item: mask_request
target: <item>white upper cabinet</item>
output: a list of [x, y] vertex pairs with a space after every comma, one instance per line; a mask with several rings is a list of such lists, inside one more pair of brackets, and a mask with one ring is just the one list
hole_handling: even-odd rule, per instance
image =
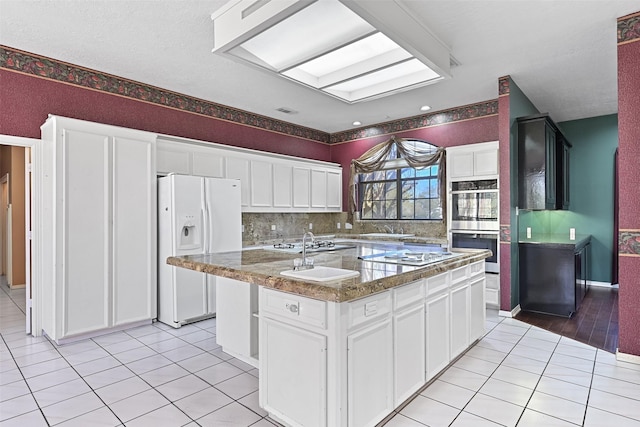
[[447, 173], [450, 180], [481, 179], [486, 178], [497, 178], [499, 172], [498, 141], [491, 142], [472, 144], [447, 148]]
[[273, 166], [273, 180], [272, 184], [273, 188], [273, 206], [277, 208], [292, 208], [292, 195], [293, 187], [292, 189], [293, 177], [293, 166], [286, 164], [275, 163]]
[[297, 167], [293, 167], [293, 204], [294, 208], [310, 208], [310, 175], [311, 171], [309, 168]]
[[452, 178], [458, 178], [473, 177], [474, 172], [473, 165], [473, 152], [467, 151], [457, 152], [450, 148], [447, 153], [449, 165], [448, 170], [449, 176]]
[[179, 174], [190, 174], [191, 172], [192, 153], [188, 151], [183, 150], [180, 143], [176, 142], [164, 141], [159, 140], [157, 144], [157, 173], [162, 174], [174, 173]]
[[342, 168], [337, 164], [262, 152], [172, 137], [159, 137], [157, 147], [157, 172], [163, 176], [171, 173], [240, 179], [242, 188], [242, 212], [338, 212], [342, 210]]
[[257, 160], [251, 160], [251, 182], [250, 186], [251, 200], [251, 207], [272, 207], [273, 203], [273, 196], [272, 196], [274, 187], [272, 165], [270, 162]]
[[327, 203], [327, 184], [326, 171], [320, 170], [311, 170], [311, 206], [314, 208], [321, 208], [326, 207]]
[[226, 160], [226, 169], [225, 178], [235, 179], [239, 179], [241, 184], [241, 205], [243, 209], [246, 207], [250, 206], [250, 177], [249, 160], [241, 158], [227, 157]]
[[474, 152], [474, 162], [473, 164], [474, 176], [497, 175], [499, 171], [499, 164], [498, 153], [497, 149], [493, 149], [479, 150]]
[[225, 178], [224, 163], [224, 158], [222, 153], [216, 151], [203, 148], [203, 149], [198, 150], [193, 153], [192, 164], [193, 175], [218, 178]]
[[341, 209], [342, 201], [342, 175], [341, 171], [327, 171], [327, 208], [334, 208]]

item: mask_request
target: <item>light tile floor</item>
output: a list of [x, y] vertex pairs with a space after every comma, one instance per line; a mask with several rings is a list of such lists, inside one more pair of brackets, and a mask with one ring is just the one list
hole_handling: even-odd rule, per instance
[[[43, 337], [25, 336], [24, 290], [9, 291], [4, 284], [0, 291], [0, 426], [38, 427], [51, 425], [70, 426], [244, 426], [266, 427], [275, 425], [258, 406], [258, 370], [223, 353], [215, 343], [215, 320], [211, 319], [176, 329], [157, 323], [58, 347]], [[550, 427], [587, 426], [640, 426], [640, 365], [616, 361], [614, 355], [512, 319], [498, 317], [496, 310], [487, 310], [487, 335], [387, 423], [387, 427], [492, 426]]]

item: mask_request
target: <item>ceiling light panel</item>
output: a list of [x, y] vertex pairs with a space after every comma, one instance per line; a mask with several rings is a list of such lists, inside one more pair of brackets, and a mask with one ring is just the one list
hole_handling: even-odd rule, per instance
[[382, 33], [376, 33], [321, 56], [292, 69], [283, 72], [284, 75], [317, 88], [328, 86], [384, 68], [411, 58], [411, 55]]
[[274, 70], [278, 72], [309, 60], [319, 54], [331, 51], [342, 46], [347, 42], [360, 38], [376, 30], [373, 27], [353, 12], [336, 0], [322, 0], [314, 3], [243, 43], [240, 47], [270, 66]]
[[[344, 0], [233, 0], [211, 16], [214, 21], [214, 50], [270, 71], [350, 103], [371, 99], [434, 82], [449, 76], [449, 50], [443, 45], [424, 27], [418, 26], [401, 4], [403, 0], [386, 1]], [[436, 61], [424, 55], [422, 51], [435, 55]], [[409, 47], [406, 40], [412, 40], [419, 43]], [[377, 24], [383, 31], [376, 29]]]
[[390, 93], [394, 93], [400, 90], [435, 82], [441, 79], [439, 75], [415, 58], [405, 62], [340, 83], [330, 87], [324, 88], [323, 90], [333, 95], [348, 101], [353, 102]]

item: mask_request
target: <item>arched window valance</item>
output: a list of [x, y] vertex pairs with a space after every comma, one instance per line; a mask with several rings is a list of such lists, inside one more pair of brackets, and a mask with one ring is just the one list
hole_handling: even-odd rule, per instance
[[350, 169], [349, 202], [348, 214], [351, 219], [358, 209], [358, 178], [360, 174], [392, 169], [397, 169], [399, 166], [398, 162], [388, 158], [395, 148], [400, 159], [404, 160], [407, 166], [415, 168], [422, 168], [438, 164], [438, 179], [443, 212], [446, 212], [446, 173], [445, 169], [446, 163], [446, 152], [444, 148], [434, 146], [419, 140], [390, 137], [390, 139], [371, 148], [358, 158], [351, 161]]

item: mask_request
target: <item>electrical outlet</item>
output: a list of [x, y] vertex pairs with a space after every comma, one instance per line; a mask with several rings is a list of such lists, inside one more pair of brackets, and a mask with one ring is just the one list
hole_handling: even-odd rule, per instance
[[271, 231], [276, 231], [276, 226], [277, 225], [273, 224], [271, 226]]
[[243, 234], [245, 231], [245, 226], [246, 225], [242, 224], [242, 228], [241, 229]]
[[531, 236], [531, 227], [527, 227], [526, 232], [527, 238], [529, 238], [530, 240]]
[[308, 229], [311, 230], [313, 229], [313, 224], [311, 223], [309, 223], [309, 225]]
[[570, 236], [570, 240], [575, 240], [576, 236], [576, 232], [575, 228], [570, 228], [570, 234], [569, 232]]
[[347, 230], [351, 230], [353, 228], [352, 224], [347, 222], [346, 224], [345, 222], [345, 229]]
[[336, 227], [338, 230], [341, 229], [341, 224], [339, 221], [336, 225]]

